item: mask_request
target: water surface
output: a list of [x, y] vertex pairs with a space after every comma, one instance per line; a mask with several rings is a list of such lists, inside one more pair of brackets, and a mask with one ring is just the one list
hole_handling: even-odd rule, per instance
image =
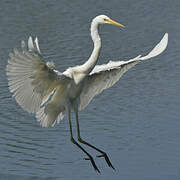
[[[180, 178], [180, 92], [180, 33], [180, 2], [176, 0], [172, 1], [166, 0], [134, 0], [90, 1], [84, 0], [74, 1], [56, 0], [38, 1], [0, 0], [0, 69], [1, 73], [0, 80], [0, 173], [0, 179], [16, 179], [21, 180], [40, 179], [104, 179], [133, 179], [172, 180]], [[126, 73], [116, 85], [97, 96], [85, 110], [80, 113], [81, 134], [89, 142], [93, 143], [107, 152], [116, 170], [115, 172], [107, 166], [103, 159], [94, 158], [101, 172], [101, 176], [95, 172], [88, 161], [82, 159], [86, 156], [70, 142], [67, 117], [58, 125], [53, 128], [41, 128], [32, 115], [23, 111], [15, 101], [8, 89], [5, 71], [9, 52], [15, 47], [19, 47], [22, 39], [26, 40], [30, 35], [39, 37], [41, 50], [46, 60], [53, 60], [58, 70], [63, 71], [68, 67], [85, 62], [89, 56], [93, 48], [89, 30], [91, 19], [100, 14], [105, 14], [125, 25], [127, 29], [121, 30], [117, 27], [105, 25], [100, 28], [100, 33], [102, 37], [102, 49], [98, 64], [102, 64], [112, 60], [127, 60], [140, 54], [145, 55], [159, 42], [165, 32], [169, 32], [169, 44], [167, 49], [162, 55], [137, 65]], [[95, 157], [97, 153], [88, 148], [86, 149]]]

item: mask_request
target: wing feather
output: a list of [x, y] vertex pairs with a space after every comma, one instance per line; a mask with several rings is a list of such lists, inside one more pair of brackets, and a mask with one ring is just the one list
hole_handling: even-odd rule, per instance
[[168, 43], [168, 34], [166, 33], [161, 40], [153, 49], [149, 54], [143, 57], [139, 56], [135, 58], [128, 61], [117, 61], [115, 62], [111, 61], [107, 64], [103, 65], [97, 65], [90, 74], [87, 78], [84, 88], [80, 96], [80, 102], [79, 109], [81, 110], [85, 108], [97, 94], [101, 93], [103, 90], [109, 88], [115, 84], [120, 78], [123, 74], [138, 63], [144, 60], [149, 59], [158, 55], [163, 52], [166, 48]]
[[10, 52], [8, 62], [6, 69], [6, 73], [7, 75], [9, 88], [19, 105], [28, 112], [35, 113], [39, 111], [44, 98], [46, 99], [52, 92], [57, 86], [64, 83], [64, 81], [69, 80], [69, 78], [53, 69], [52, 66], [50, 67], [46, 64], [40, 52], [37, 37], [34, 45], [31, 36], [28, 41], [28, 50], [25, 50], [25, 43], [26, 42], [22, 41], [22, 50], [15, 49], [11, 54]]

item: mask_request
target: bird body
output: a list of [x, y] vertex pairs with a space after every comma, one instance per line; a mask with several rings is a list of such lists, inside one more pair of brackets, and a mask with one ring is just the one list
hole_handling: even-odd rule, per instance
[[140, 55], [128, 61], [111, 61], [107, 64], [103, 65], [96, 65], [99, 55], [101, 47], [101, 39], [98, 32], [98, 28], [100, 24], [104, 24], [106, 23], [115, 25], [124, 28], [124, 26], [112, 20], [108, 17], [104, 15], [101, 15], [94, 18], [91, 24], [91, 36], [94, 44], [94, 48], [88, 60], [84, 64], [68, 68], [65, 72], [61, 73], [54, 69], [54, 64], [49, 62], [45, 63], [40, 51], [38, 40], [37, 37], [33, 43], [32, 37], [29, 37], [27, 50], [24, 41], [22, 41], [22, 51], [15, 49], [13, 53], [10, 53], [7, 68], [6, 67], [9, 88], [18, 103], [22, 108], [31, 113], [35, 113], [37, 119], [43, 127], [53, 126], [63, 118], [65, 113], [67, 112], [70, 128], [71, 141], [79, 147], [89, 158], [95, 170], [99, 171], [91, 155], [80, 146], [74, 139], [72, 134], [71, 115], [71, 110], [73, 110], [75, 114], [79, 141], [93, 148], [102, 154], [99, 157], [103, 156], [110, 167], [114, 168], [105, 152], [86, 142], [80, 137], [80, 133], [78, 117], [78, 111], [84, 109], [96, 95], [100, 93], [104, 90], [114, 85], [127, 70], [142, 61], [158, 55], [164, 51], [168, 42], [168, 34], [166, 33], [158, 45], [147, 55], [143, 57]]

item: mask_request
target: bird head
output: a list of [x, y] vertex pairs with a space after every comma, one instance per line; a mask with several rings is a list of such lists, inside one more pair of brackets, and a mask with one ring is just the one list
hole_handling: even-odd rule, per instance
[[101, 15], [97, 16], [94, 20], [100, 24], [110, 24], [118, 26], [122, 28], [125, 28], [125, 26], [109, 18], [108, 16], [104, 15]]

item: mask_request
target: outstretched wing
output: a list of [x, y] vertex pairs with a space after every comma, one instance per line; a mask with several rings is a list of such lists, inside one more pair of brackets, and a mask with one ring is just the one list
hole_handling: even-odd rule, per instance
[[81, 110], [85, 108], [96, 95], [100, 93], [105, 89], [109, 88], [115, 84], [126, 71], [134, 66], [141, 61], [157, 56], [165, 50], [168, 43], [168, 35], [167, 32], [158, 44], [157, 44], [149, 54], [143, 57], [139, 56], [135, 58], [128, 61], [111, 61], [107, 64], [103, 65], [97, 65], [90, 74], [87, 78], [85, 86], [81, 94], [80, 98], [80, 102], [79, 109]]
[[9, 54], [8, 64], [6, 70], [8, 81], [9, 88], [19, 105], [28, 112], [35, 113], [39, 111], [41, 106], [44, 105], [55, 91], [56, 87], [60, 85], [68, 79], [66, 76], [54, 70], [53, 63], [45, 63], [40, 51], [37, 38], [35, 40], [35, 45], [33, 42], [31, 36], [28, 41], [28, 49], [27, 51], [23, 40], [22, 43], [22, 50], [14, 49], [14, 52]]

